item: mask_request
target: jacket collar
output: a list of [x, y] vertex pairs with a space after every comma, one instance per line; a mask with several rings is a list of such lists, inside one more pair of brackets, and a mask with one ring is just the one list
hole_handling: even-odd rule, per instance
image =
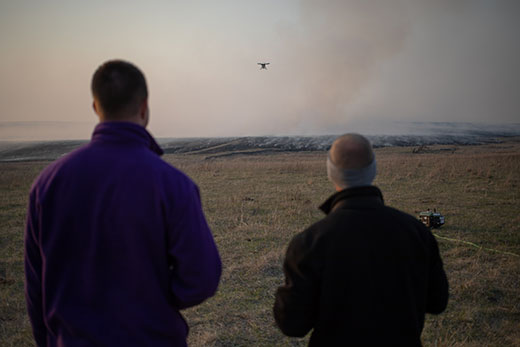
[[98, 142], [127, 143], [140, 144], [148, 148], [157, 154], [161, 156], [164, 152], [147, 130], [143, 127], [137, 124], [129, 122], [100, 122], [95, 128], [92, 137], [92, 142]]
[[364, 186], [362, 187], [347, 188], [336, 193], [329, 197], [319, 208], [326, 214], [329, 214], [338, 208], [372, 208], [384, 204], [382, 193], [376, 186]]

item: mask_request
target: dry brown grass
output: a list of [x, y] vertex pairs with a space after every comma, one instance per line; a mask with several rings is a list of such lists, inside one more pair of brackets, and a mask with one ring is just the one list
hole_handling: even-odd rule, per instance
[[[283, 282], [281, 264], [285, 248], [291, 237], [322, 216], [316, 207], [333, 191], [326, 177], [324, 153], [282, 153], [269, 155], [238, 155], [206, 160], [204, 155], [167, 155], [165, 159], [183, 170], [195, 180], [201, 189], [204, 208], [222, 257], [224, 267], [222, 279], [217, 295], [201, 305], [184, 312], [191, 327], [189, 343], [194, 346], [291, 346], [306, 345], [306, 339], [291, 339], [283, 336], [274, 325], [271, 310], [275, 288]], [[386, 148], [377, 150], [379, 174], [375, 183], [382, 189], [387, 203], [412, 214], [427, 208], [438, 208], [446, 217], [446, 225], [437, 232], [439, 236], [469, 241], [481, 246], [507, 252], [520, 253], [520, 218], [518, 212], [520, 197], [520, 143], [513, 140], [500, 144], [466, 147], [457, 147], [455, 151], [445, 151], [443, 146], [432, 147], [429, 153], [413, 154], [411, 148]], [[478, 248], [462, 243], [440, 239], [439, 243], [450, 282], [450, 302], [446, 312], [438, 316], [428, 316], [423, 336], [425, 346], [520, 346], [520, 258]], [[23, 295], [22, 240], [26, 198], [30, 183], [44, 163], [0, 164], [0, 206], [0, 346], [30, 346], [31, 342]]]

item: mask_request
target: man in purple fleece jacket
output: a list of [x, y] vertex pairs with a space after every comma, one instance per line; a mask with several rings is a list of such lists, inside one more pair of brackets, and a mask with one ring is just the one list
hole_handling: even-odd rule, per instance
[[179, 310], [201, 303], [216, 292], [221, 273], [221, 263], [217, 249], [202, 210], [197, 186], [184, 174], [159, 158], [163, 152], [145, 128], [149, 117], [147, 85], [143, 74], [132, 64], [122, 61], [109, 61], [98, 68], [92, 79], [93, 107], [100, 120], [89, 143], [55, 162], [45, 169], [34, 183], [30, 193], [25, 240], [26, 301], [37, 346], [185, 346], [188, 327]]

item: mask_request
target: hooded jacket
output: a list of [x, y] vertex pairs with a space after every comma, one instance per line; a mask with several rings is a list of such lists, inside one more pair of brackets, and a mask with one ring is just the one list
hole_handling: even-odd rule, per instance
[[445, 309], [448, 299], [448, 284], [436, 241], [430, 231], [414, 217], [385, 205], [380, 190], [372, 186], [345, 189], [331, 196], [320, 208], [328, 215], [293, 238], [288, 246], [284, 264], [285, 284], [277, 289], [274, 310], [275, 319], [282, 332], [289, 336], [302, 337], [312, 329], [309, 346], [420, 346], [425, 313], [438, 314]]

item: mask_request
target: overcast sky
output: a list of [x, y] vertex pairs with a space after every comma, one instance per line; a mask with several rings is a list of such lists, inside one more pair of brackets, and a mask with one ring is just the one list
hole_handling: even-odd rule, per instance
[[[133, 62], [143, 70], [149, 83], [151, 115], [150, 130], [157, 137], [269, 135], [341, 133], [354, 130], [362, 124], [383, 125], [390, 121], [437, 121], [505, 123], [520, 122], [520, 0], [319, 0], [121, 1], [52, 1], [0, 0], [0, 141], [18, 132], [24, 137], [88, 138], [96, 121], [91, 105], [90, 81], [93, 71], [105, 60], [119, 58]], [[260, 70], [256, 62], [271, 62], [267, 70]], [[30, 130], [26, 123], [7, 122], [37, 122]]]

